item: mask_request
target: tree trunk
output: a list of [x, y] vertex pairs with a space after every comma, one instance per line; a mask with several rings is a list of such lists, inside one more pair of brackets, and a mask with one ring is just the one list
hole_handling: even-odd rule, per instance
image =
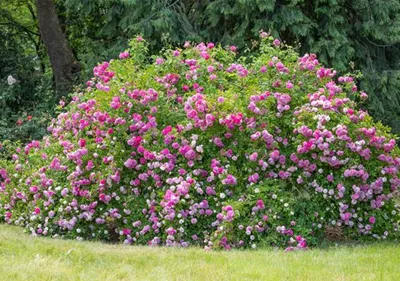
[[72, 90], [73, 83], [77, 77], [81, 69], [80, 65], [75, 58], [65, 36], [62, 31], [53, 0], [36, 0], [37, 8], [37, 14], [42, 41], [46, 47], [52, 67], [56, 85], [57, 96], [60, 97]]

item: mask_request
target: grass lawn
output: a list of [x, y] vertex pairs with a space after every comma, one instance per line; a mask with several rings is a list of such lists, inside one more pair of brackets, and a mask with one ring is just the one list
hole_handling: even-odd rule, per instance
[[71, 241], [32, 237], [24, 233], [21, 228], [0, 225], [0, 281], [15, 281], [26, 280], [33, 281], [80, 280], [84, 281], [151, 280], [180, 280], [184, 281], [199, 280], [205, 281], [226, 280], [296, 280], [324, 280], [400, 280], [400, 246], [396, 244], [383, 244], [347, 247], [343, 246], [329, 249], [286, 253], [282, 251], [266, 250], [254, 250], [223, 252], [209, 252], [196, 248], [182, 249], [142, 247], [118, 245], [108, 245], [100, 243]]

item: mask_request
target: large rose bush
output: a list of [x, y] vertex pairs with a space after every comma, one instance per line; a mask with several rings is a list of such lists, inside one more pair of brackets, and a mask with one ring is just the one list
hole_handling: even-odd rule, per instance
[[399, 211], [396, 201], [399, 180], [400, 154], [393, 137], [383, 125], [375, 123], [367, 113], [359, 110], [353, 100], [362, 101], [368, 96], [359, 91], [351, 76], [337, 77], [336, 72], [320, 65], [315, 55], [310, 54], [300, 57], [289, 47], [261, 32], [258, 54], [251, 58], [237, 57], [235, 47], [223, 48], [212, 43], [193, 45], [186, 43], [183, 49], [167, 50], [159, 57], [148, 57], [145, 41], [140, 37], [132, 40], [130, 50], [121, 54], [119, 59], [100, 64], [94, 70], [94, 78], [87, 83], [87, 88], [74, 96], [72, 101], [49, 127], [49, 135], [41, 141], [35, 141], [15, 150], [12, 156], [0, 163], [0, 216], [4, 222], [26, 227], [32, 234], [81, 239], [97, 239], [137, 244], [178, 246], [199, 245], [209, 248], [255, 247], [263, 245], [276, 245], [295, 249], [306, 248], [307, 244], [316, 244], [326, 233], [326, 229], [337, 227], [345, 237], [353, 239], [397, 239]]

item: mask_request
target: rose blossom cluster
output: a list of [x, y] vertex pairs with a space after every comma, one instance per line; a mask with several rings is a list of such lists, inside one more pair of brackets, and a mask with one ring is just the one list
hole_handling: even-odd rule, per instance
[[76, 93], [71, 102], [49, 127], [49, 134], [41, 141], [34, 141], [22, 147], [9, 147], [11, 158], [0, 162], [0, 213], [2, 221], [25, 227], [34, 235], [80, 239], [96, 239], [134, 244], [177, 246], [201, 245], [208, 249], [214, 248], [255, 247], [266, 245], [287, 247], [287, 251], [307, 248], [309, 244], [316, 244], [328, 226], [340, 227], [346, 235], [354, 239], [386, 239], [398, 236], [399, 207], [396, 203], [399, 185], [400, 154], [393, 136], [382, 126], [373, 122], [367, 113], [357, 109], [357, 105], [346, 94], [358, 93], [352, 77], [336, 77], [336, 71], [321, 66], [314, 54], [308, 54], [300, 57], [279, 41], [262, 36], [261, 46], [270, 45], [250, 62], [237, 61], [235, 48], [223, 48], [211, 43], [185, 44], [185, 50], [168, 51], [150, 63], [145, 59], [145, 41], [140, 37], [131, 41], [131, 49], [120, 54], [119, 60], [103, 63], [94, 68], [94, 77], [80, 93]]

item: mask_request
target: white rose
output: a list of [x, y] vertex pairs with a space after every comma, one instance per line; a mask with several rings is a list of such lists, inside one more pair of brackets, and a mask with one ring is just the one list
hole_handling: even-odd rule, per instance
[[7, 82], [9, 86], [10, 84], [10, 86], [16, 83], [18, 81], [11, 75], [10, 74], [7, 78]]

